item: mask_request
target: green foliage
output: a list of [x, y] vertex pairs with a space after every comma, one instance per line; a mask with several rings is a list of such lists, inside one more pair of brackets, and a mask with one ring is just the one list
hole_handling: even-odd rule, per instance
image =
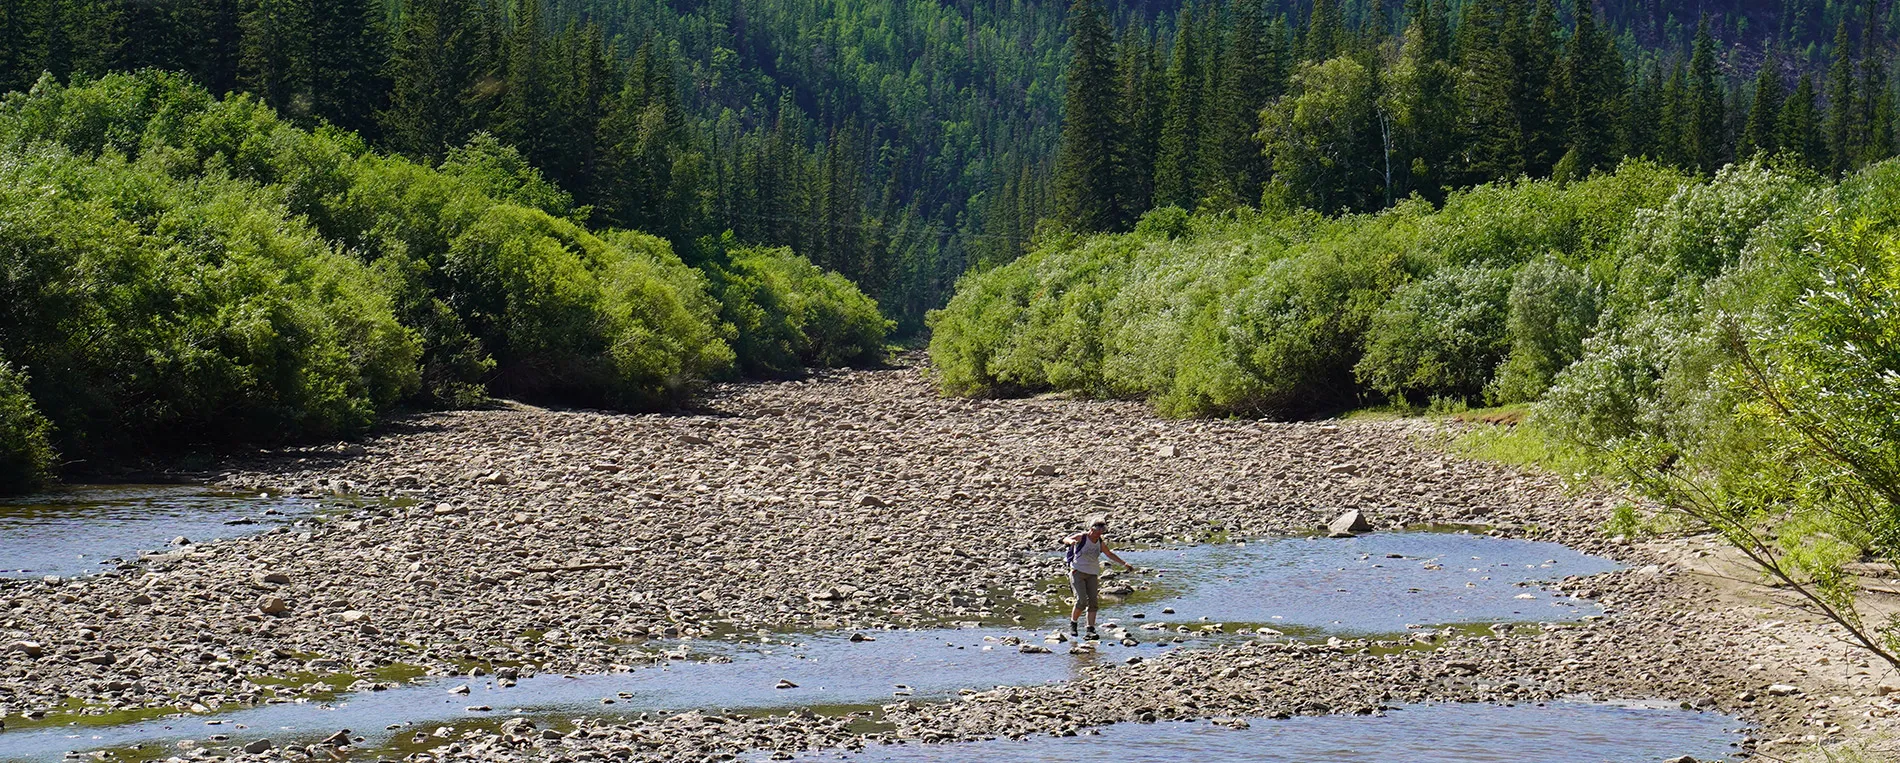
[[714, 274], [715, 290], [720, 294], [722, 318], [735, 329], [734, 343], [740, 354], [742, 371], [753, 376], [784, 376], [801, 374], [808, 365], [822, 367], [875, 364], [883, 359], [884, 339], [893, 326], [878, 312], [876, 304], [839, 274], [825, 272], [786, 249], [747, 248], [732, 252], [729, 264]]
[[297, 129], [248, 95], [219, 101], [177, 75], [141, 72], [70, 87], [47, 81], [0, 104], [0, 308], [0, 356], [33, 372], [25, 387], [68, 458], [109, 454], [125, 445], [325, 437], [358, 433], [399, 402], [466, 405], [493, 393], [596, 406], [647, 408], [673, 405], [705, 379], [726, 376], [736, 364], [790, 374], [806, 365], [874, 362], [888, 327], [874, 303], [844, 279], [784, 250], [741, 257], [733, 265], [770, 303], [785, 353], [762, 360], [734, 357], [720, 305], [701, 272], [684, 264], [665, 241], [632, 231], [590, 232], [574, 219], [586, 214], [515, 151], [484, 135], [451, 152], [439, 169], [368, 151], [354, 134]]
[[38, 410], [26, 389], [26, 374], [6, 363], [0, 361], [0, 495], [27, 491], [42, 485], [52, 477], [57, 457], [49, 441], [50, 424]]
[[1516, 425], [1493, 425], [1475, 426], [1451, 438], [1447, 444], [1450, 451], [1472, 458], [1526, 468], [1540, 469], [1561, 475], [1570, 480], [1580, 480], [1601, 472], [1603, 468], [1601, 461], [1589, 451], [1561, 438], [1554, 437], [1547, 431], [1533, 424], [1520, 423]]
[[465, 145], [450, 150], [440, 168], [442, 173], [496, 200], [539, 210], [557, 218], [571, 218], [578, 222], [584, 221], [586, 210], [577, 210], [572, 196], [551, 183], [514, 148], [501, 143], [490, 133], [478, 133]]
[[1506, 350], [1506, 301], [1513, 285], [1502, 271], [1479, 267], [1448, 268], [1399, 288], [1372, 318], [1366, 349], [1354, 371], [1361, 382], [1390, 397], [1442, 395], [1464, 399], [1479, 393]]
[[394, 319], [387, 296], [361, 264], [332, 250], [312, 229], [288, 215], [277, 192], [216, 173], [179, 181], [163, 172], [156, 154], [133, 164], [110, 153], [88, 160], [46, 143], [27, 146], [0, 164], [0, 304], [0, 336], [10, 360], [35, 371], [27, 387], [37, 405], [56, 426], [61, 449], [71, 456], [108, 452], [125, 446], [210, 439], [276, 440], [288, 436], [331, 436], [358, 431], [416, 387], [416, 339]]
[[1547, 256], [1524, 265], [1515, 276], [1509, 292], [1506, 331], [1510, 344], [1509, 354], [1486, 390], [1486, 398], [1494, 403], [1519, 403], [1540, 399], [1557, 373], [1582, 356], [1583, 342], [1596, 323], [1598, 307], [1597, 287], [1582, 273], [1563, 264], [1553, 256]]
[[1257, 136], [1272, 166], [1274, 182], [1289, 190], [1302, 205], [1328, 212], [1374, 209], [1386, 202], [1381, 185], [1386, 167], [1375, 118], [1376, 86], [1371, 70], [1351, 57], [1339, 57], [1318, 64], [1304, 64], [1290, 82], [1291, 93], [1273, 107], [1262, 111], [1262, 128]]
[[949, 306], [934, 315], [931, 351], [944, 389], [957, 394], [989, 394], [1055, 388], [1106, 396], [1150, 398], [1167, 414], [1298, 413], [1348, 404], [1368, 392], [1454, 406], [1485, 391], [1509, 353], [1517, 354], [1511, 385], [1531, 396], [1578, 354], [1594, 319], [1596, 285], [1562, 260], [1593, 264], [1615, 256], [1634, 219], [1668, 200], [1686, 181], [1679, 173], [1633, 161], [1615, 173], [1563, 184], [1546, 181], [1491, 185], [1452, 195], [1440, 210], [1418, 199], [1376, 215], [1327, 218], [1309, 212], [1189, 214], [1170, 207], [1152, 211], [1128, 236], [1049, 236], [1021, 260], [965, 279]]
[[1708, 183], [1685, 188], [1658, 209], [1639, 216], [1622, 248], [1608, 307], [1579, 359], [1560, 373], [1532, 419], [1542, 437], [1584, 451], [1601, 471], [1624, 477], [1695, 525], [1719, 532], [1767, 575], [1806, 597], [1812, 606], [1847, 629], [1853, 640], [1891, 663], [1900, 662], [1900, 621], [1868, 621], [1856, 604], [1857, 584], [1843, 565], [1865, 559], [1900, 560], [1900, 385], [1900, 317], [1892, 314], [1900, 292], [1900, 229], [1891, 205], [1900, 189], [1894, 165], [1878, 164], [1834, 187], [1752, 165], [1727, 169]]
[[705, 300], [683, 295], [659, 270], [686, 267], [655, 241], [647, 257], [607, 243], [575, 225], [538, 211], [497, 203], [455, 236], [439, 264], [447, 301], [494, 356], [497, 365], [491, 388], [502, 394], [620, 407], [651, 407], [678, 399], [694, 380], [722, 370], [733, 358], [715, 333]]

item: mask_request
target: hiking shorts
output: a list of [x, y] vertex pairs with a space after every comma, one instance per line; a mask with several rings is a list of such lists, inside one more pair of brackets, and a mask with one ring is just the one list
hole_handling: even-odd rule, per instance
[[1070, 578], [1072, 589], [1076, 599], [1075, 609], [1086, 610], [1092, 612], [1099, 610], [1100, 576], [1070, 569]]

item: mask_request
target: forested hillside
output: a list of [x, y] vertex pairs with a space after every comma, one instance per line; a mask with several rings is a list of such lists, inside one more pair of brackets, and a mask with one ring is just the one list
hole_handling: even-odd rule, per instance
[[320, 3], [305, 0], [8, 0], [0, 4], [0, 87], [22, 90], [46, 70], [58, 76], [150, 67], [186, 72], [215, 93], [244, 89], [306, 127], [320, 120], [360, 132], [376, 147], [431, 161], [481, 130], [514, 147], [591, 212], [589, 221], [659, 234], [692, 261], [698, 238], [732, 231], [741, 242], [788, 246], [859, 283], [914, 329], [926, 308], [940, 304], [969, 262], [1013, 258], [1047, 205], [1045, 186], [1059, 124], [1065, 7], [1050, 2], [990, 2], [959, 5], [891, 0], [846, 3], [782, 0], [682, 4], [645, 0], [348, 0]]
[[1757, 155], [1836, 175], [1895, 154], [1888, 7], [1875, 3], [1825, 9], [1834, 33], [1823, 43], [1811, 23], [1819, 7], [1763, 20], [1786, 28], [1762, 35], [1755, 19], [1739, 13], [1690, 19], [1694, 33], [1680, 46], [1674, 24], [1606, 25], [1590, 2], [1564, 8], [1554, 1], [1477, 0], [1459, 4], [1419, 0], [1400, 10], [1375, 2], [1357, 14], [1324, 0], [1293, 24], [1246, 1], [1181, 11], [1173, 36], [1150, 39], [1117, 30], [1101, 0], [1081, 0], [1074, 5], [1065, 125], [1056, 184], [1056, 218], [1082, 231], [1125, 230], [1148, 209], [1171, 206], [1192, 210], [1260, 205], [1304, 207], [1326, 212], [1378, 210], [1414, 195], [1437, 202], [1450, 190], [1519, 177], [1580, 179], [1632, 156], [1703, 174]]
[[[25, 89], [45, 70], [58, 77], [146, 67], [185, 71], [215, 94], [245, 89], [301, 126], [323, 121], [361, 132], [373, 147], [430, 161], [482, 130], [513, 146], [588, 211], [590, 223], [635, 228], [666, 238], [690, 261], [700, 238], [732, 231], [740, 242], [787, 246], [855, 280], [912, 330], [968, 267], [1017, 257], [1043, 217], [1080, 229], [1124, 229], [1151, 206], [1221, 209], [1262, 201], [1359, 210], [1521, 174], [1582, 173], [1630, 154], [1706, 172], [1728, 160], [1789, 147], [1811, 164], [1837, 172], [1891, 152], [1890, 38], [1895, 4], [1849, 0], [1689, 3], [1618, 0], [1595, 4], [1502, 0], [1462, 3], [1334, 0], [1091, 0], [1072, 8], [1058, 0], [865, 0], [723, 0], [693, 3], [623, 0], [4, 0], [0, 15], [0, 87]], [[1102, 195], [1055, 206], [1058, 184]], [[1070, 131], [1094, 136], [1059, 152], [1066, 100]], [[1086, 26], [1080, 50], [1070, 44], [1073, 23]], [[1073, 165], [1057, 184], [1057, 154]]]

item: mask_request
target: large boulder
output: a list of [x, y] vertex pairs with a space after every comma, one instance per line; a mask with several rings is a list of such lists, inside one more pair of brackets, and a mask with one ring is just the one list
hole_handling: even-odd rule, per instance
[[1358, 510], [1350, 510], [1341, 514], [1328, 524], [1328, 529], [1331, 537], [1355, 537], [1358, 533], [1370, 532], [1374, 529]]

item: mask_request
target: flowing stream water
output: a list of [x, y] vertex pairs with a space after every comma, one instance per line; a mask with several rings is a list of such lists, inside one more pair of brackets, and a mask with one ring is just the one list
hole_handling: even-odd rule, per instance
[[223, 492], [192, 485], [91, 485], [0, 500], [0, 577], [35, 578], [50, 576], [70, 577], [110, 570], [121, 560], [135, 558], [142, 552], [164, 549], [180, 536], [196, 544], [262, 532], [320, 511], [336, 501], [264, 494]]
[[[400, 748], [415, 731], [448, 725], [492, 724], [512, 716], [603, 715], [706, 710], [872, 707], [901, 698], [943, 699], [964, 691], [1064, 681], [1090, 663], [1156, 656], [1211, 640], [1262, 637], [1262, 629], [1303, 637], [1394, 634], [1425, 625], [1523, 623], [1578, 619], [1602, 611], [1595, 604], [1549, 591], [1542, 583], [1614, 569], [1614, 563], [1553, 544], [1453, 532], [1402, 532], [1343, 539], [1279, 539], [1124, 552], [1123, 557], [1151, 572], [1106, 578], [1105, 589], [1122, 592], [1103, 609], [1105, 638], [1096, 649], [1074, 652], [1051, 631], [1067, 629], [1055, 603], [1029, 610], [1028, 625], [841, 633], [757, 634], [742, 638], [651, 642], [647, 647], [679, 657], [623, 673], [592, 675], [537, 674], [505, 687], [492, 676], [427, 679], [320, 701], [302, 701], [135, 720], [54, 716], [34, 726], [0, 732], [0, 760], [58, 760], [69, 751], [107, 749], [169, 756], [178, 741], [223, 735], [217, 747], [254, 739], [315, 740], [347, 727], [368, 738], [366, 748]], [[1255, 722], [1249, 731], [1179, 723], [1111, 727], [1100, 736], [971, 745], [880, 747], [866, 753], [870, 761], [1036, 760], [1084, 752], [1074, 745], [1108, 745], [1121, 760], [1178, 760], [1184, 750], [1197, 759], [1217, 759], [1267, 744], [1292, 756], [1258, 760], [1492, 760], [1458, 745], [1498, 739], [1503, 746], [1570, 743], [1577, 756], [1526, 755], [1513, 760], [1635, 760], [1661, 749], [1699, 755], [1736, 739], [1716, 729], [1736, 722], [1724, 716], [1577, 705], [1525, 708], [1427, 705], [1379, 718], [1322, 718]], [[45, 574], [71, 573], [80, 565], [54, 562], [131, 552], [177, 533], [216, 534], [233, 517], [287, 519], [314, 511], [318, 504], [165, 488], [119, 488], [104, 492], [111, 504], [71, 511], [67, 524], [48, 511], [8, 511], [0, 523], [0, 554], [16, 551], [12, 528], [29, 527], [42, 556], [23, 563], [1, 554], [0, 565]], [[1333, 757], [1331, 744], [1370, 745], [1363, 757]], [[1453, 751], [1452, 757], [1417, 757], [1405, 743]], [[65, 539], [84, 537], [83, 546], [58, 546]], [[78, 530], [105, 528], [98, 539]]]

